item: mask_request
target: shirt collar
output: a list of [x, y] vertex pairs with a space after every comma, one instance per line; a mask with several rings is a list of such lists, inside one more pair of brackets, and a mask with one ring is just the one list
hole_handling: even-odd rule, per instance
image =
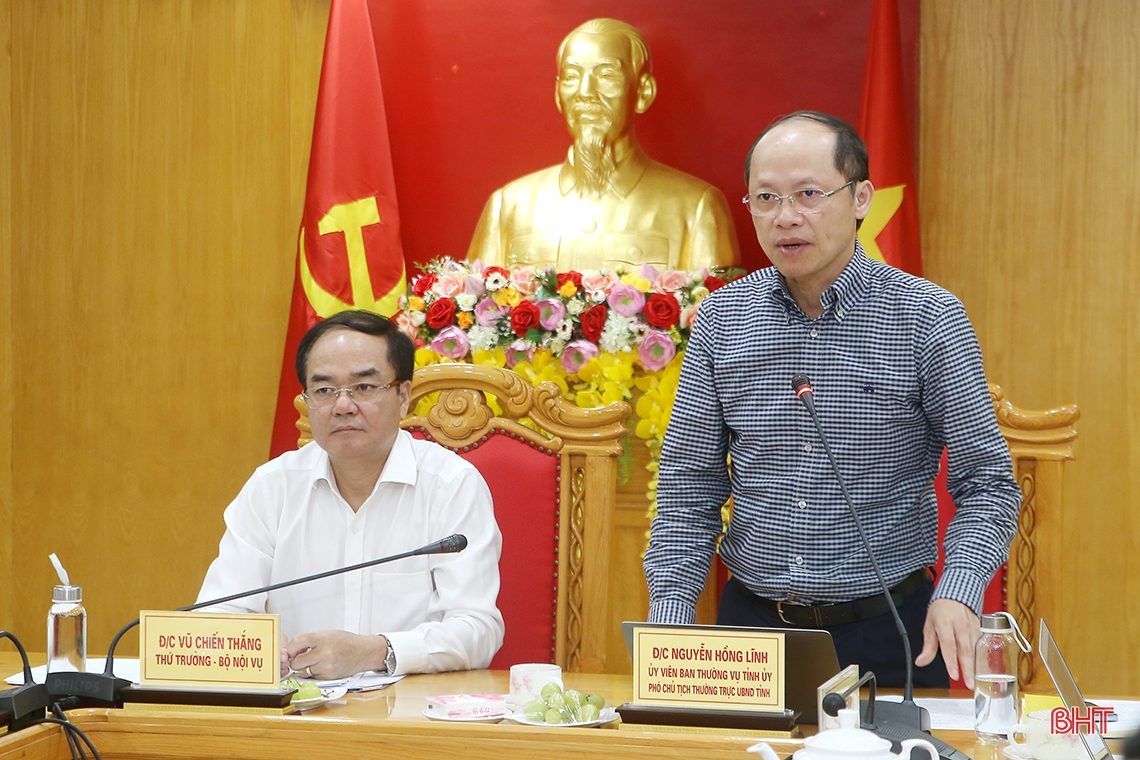
[[[824, 314], [832, 313], [837, 321], [841, 321], [851, 310], [854, 305], [864, 298], [870, 287], [871, 271], [874, 265], [866, 256], [860, 241], [856, 238], [854, 255], [835, 282], [821, 294], [821, 302], [824, 308]], [[785, 278], [772, 266], [774, 274], [770, 289], [772, 297], [781, 301], [787, 310], [789, 321], [794, 311], [799, 311], [799, 307], [787, 287]]]
[[[609, 180], [609, 190], [621, 198], [626, 198], [636, 185], [650, 164], [650, 160], [639, 145], [634, 145], [626, 158], [618, 164]], [[558, 179], [559, 189], [562, 195], [566, 196], [573, 190], [577, 183], [577, 177], [573, 162], [573, 146], [568, 151], [567, 159], [561, 166]]]
[[[412, 437], [406, 430], [399, 430], [377, 483], [377, 487], [382, 483], [396, 483], [414, 486], [416, 484], [417, 468], [412, 442]], [[313, 469], [313, 485], [322, 480], [331, 488], [339, 493], [336, 487], [330, 460], [327, 452], [321, 449], [320, 461]], [[318, 446], [315, 442], [308, 445]]]

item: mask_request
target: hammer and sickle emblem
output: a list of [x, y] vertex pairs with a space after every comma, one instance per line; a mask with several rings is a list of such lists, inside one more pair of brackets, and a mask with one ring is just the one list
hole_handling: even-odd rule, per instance
[[314, 279], [308, 264], [305, 248], [304, 228], [301, 229], [298, 247], [300, 274], [304, 291], [309, 302], [318, 316], [324, 318], [348, 309], [367, 309], [387, 316], [395, 313], [398, 308], [398, 297], [404, 292], [405, 286], [403, 276], [392, 290], [377, 300], [374, 295], [367, 259], [362, 230], [366, 226], [380, 223], [380, 217], [375, 197], [369, 197], [352, 202], [333, 206], [318, 224], [319, 233], [323, 235], [335, 232], [343, 232], [348, 260], [352, 293], [352, 303], [347, 303], [322, 288]]

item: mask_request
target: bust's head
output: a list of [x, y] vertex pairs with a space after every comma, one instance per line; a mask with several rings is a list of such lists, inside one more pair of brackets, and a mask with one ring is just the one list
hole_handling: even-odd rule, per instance
[[644, 37], [629, 24], [611, 19], [594, 19], [579, 26], [564, 39], [558, 51], [558, 75], [556, 91], [556, 102], [576, 143], [587, 138], [610, 146], [632, 132], [634, 115], [647, 111], [656, 96], [656, 82], [651, 73], [651, 59]]

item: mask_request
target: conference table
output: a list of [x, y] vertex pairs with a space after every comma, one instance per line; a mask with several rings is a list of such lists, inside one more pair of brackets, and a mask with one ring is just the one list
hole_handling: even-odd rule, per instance
[[[69, 711], [68, 717], [85, 732], [104, 758], [224, 758], [228, 760], [281, 760], [285, 758], [494, 758], [498, 760], [526, 760], [552, 758], [637, 760], [751, 758], [745, 751], [759, 740], [745, 736], [618, 729], [615, 724], [585, 728], [536, 727], [511, 723], [459, 723], [431, 721], [422, 715], [428, 696], [458, 693], [506, 693], [509, 689], [507, 671], [479, 671], [409, 676], [382, 690], [351, 694], [300, 714], [276, 715], [250, 714], [219, 708], [216, 713], [179, 710], [86, 708]], [[0, 738], [0, 760], [19, 758], [46, 760], [72, 757], [60, 726], [37, 725]], [[565, 686], [603, 695], [609, 705], [620, 705], [632, 696], [630, 676], [566, 673]], [[937, 732], [940, 738], [979, 760], [1001, 760], [1001, 746], [976, 743], [971, 731]], [[20, 670], [18, 654], [1, 652], [0, 671], [4, 676]], [[766, 740], [784, 758], [802, 747], [802, 741]], [[44, 662], [42, 655], [33, 656], [33, 665]]]

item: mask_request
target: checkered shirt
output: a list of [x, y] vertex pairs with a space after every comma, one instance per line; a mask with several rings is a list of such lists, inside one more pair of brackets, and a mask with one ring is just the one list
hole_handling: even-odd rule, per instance
[[977, 339], [959, 300], [934, 284], [867, 258], [857, 242], [855, 256], [834, 284], [822, 294], [823, 314], [813, 321], [798, 308], [774, 267], [758, 271], [713, 293], [702, 303], [687, 352], [659, 466], [658, 508], [644, 565], [651, 596], [650, 622], [691, 623], [721, 528], [721, 507], [732, 495], [735, 513], [719, 551], [734, 577], [759, 596], [802, 603], [843, 602], [881, 592], [813, 422], [790, 386], [793, 375], [804, 372], [811, 378], [817, 413], [888, 585], [937, 560], [937, 513], [933, 482], [944, 446], [949, 450], [948, 488], [958, 509], [943, 539], [948, 558], [934, 595], [957, 600], [979, 612], [985, 585], [1005, 558], [1016, 530], [1021, 494], [1012, 476], [1011, 460], [992, 408]]

